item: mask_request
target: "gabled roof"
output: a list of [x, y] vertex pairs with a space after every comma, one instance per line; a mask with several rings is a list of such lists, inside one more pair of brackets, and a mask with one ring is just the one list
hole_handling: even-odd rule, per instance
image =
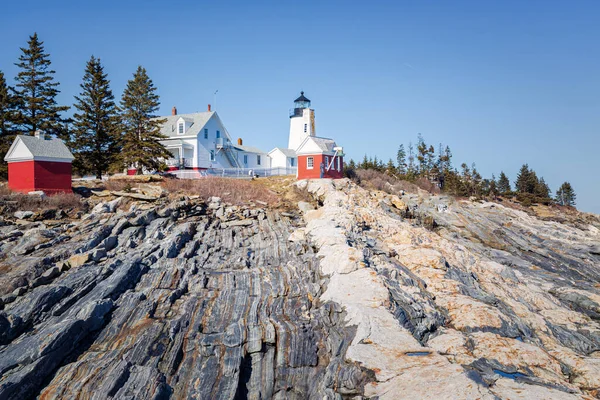
[[279, 148], [277, 147], [272, 150], [268, 153], [270, 154], [276, 151], [279, 151], [289, 158], [294, 158], [296, 157], [296, 153], [293, 149], [283, 148]]
[[6, 162], [19, 161], [27, 161], [31, 160], [48, 161], [70, 162], [75, 158], [61, 139], [43, 139], [32, 136], [18, 135], [11, 146], [4, 159]]
[[235, 144], [237, 145], [232, 145], [233, 147], [234, 148], [238, 150], [250, 153], [267, 154], [265, 152], [258, 148], [253, 146], [239, 145]]
[[[199, 113], [182, 114], [157, 117], [155, 120], [166, 120], [161, 127], [161, 134], [162, 134], [171, 138], [177, 138], [183, 136], [197, 136], [202, 130], [206, 124], [216, 113], [214, 112], [197, 112]], [[182, 117], [186, 122], [191, 123], [191, 126], [187, 128], [184, 135], [178, 135], [177, 122]]]
[[324, 154], [333, 155], [335, 152], [333, 148], [337, 146], [333, 139], [313, 136], [307, 136], [303, 141], [298, 148], [296, 152], [298, 154]]

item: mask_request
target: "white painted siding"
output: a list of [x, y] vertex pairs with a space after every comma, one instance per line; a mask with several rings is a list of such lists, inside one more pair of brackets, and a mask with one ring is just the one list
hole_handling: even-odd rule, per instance
[[295, 150], [297, 150], [298, 147], [307, 136], [315, 136], [316, 133], [311, 123], [311, 118], [314, 114], [314, 110], [306, 108], [307, 109], [303, 109], [303, 113], [302, 117], [296, 117], [290, 118], [290, 128], [289, 137], [288, 148]]

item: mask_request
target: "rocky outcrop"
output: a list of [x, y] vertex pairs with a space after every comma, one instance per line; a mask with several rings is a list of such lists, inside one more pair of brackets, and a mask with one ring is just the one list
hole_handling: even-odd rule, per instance
[[42, 223], [3, 226], [1, 292], [4, 309], [0, 313], [0, 398], [160, 398], [337, 398], [361, 394], [373, 373], [346, 359], [345, 352], [354, 334], [354, 328], [344, 324], [344, 310], [336, 304], [319, 302], [324, 284], [312, 246], [306, 241], [287, 241], [299, 221], [295, 216], [253, 207], [228, 207], [215, 198], [209, 204], [189, 199], [161, 205], [135, 205], [129, 211], [119, 211], [117, 201], [98, 206], [81, 220], [49, 229]]
[[493, 203], [457, 202], [445, 197], [405, 195], [402, 199], [379, 192], [369, 193], [346, 181], [319, 180], [298, 183], [321, 201], [323, 207], [303, 213], [308, 226], [302, 230], [317, 246], [323, 272], [331, 277], [321, 300], [338, 303], [346, 312], [346, 324], [356, 326], [357, 331], [347, 351], [347, 358], [375, 372], [377, 378], [366, 386], [365, 395], [386, 398], [528, 398], [560, 399], [597, 396], [600, 385], [600, 326], [598, 316], [600, 289], [599, 224], [576, 226], [541, 220], [526, 213]]
[[26, 398], [253, 399], [445, 399], [565, 399], [598, 397], [600, 385], [600, 221], [594, 217], [556, 222], [494, 203], [463, 201], [421, 193], [398, 196], [364, 190], [346, 180], [300, 181], [297, 186], [309, 192], [315, 202], [301, 202], [296, 210], [276, 210], [260, 203], [231, 207], [215, 197], [207, 200], [158, 196], [149, 202], [118, 198], [99, 203], [79, 219], [6, 218], [0, 224], [0, 399]]

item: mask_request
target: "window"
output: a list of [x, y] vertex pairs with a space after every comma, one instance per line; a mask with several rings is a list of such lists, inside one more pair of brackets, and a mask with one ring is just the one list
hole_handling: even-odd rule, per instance
[[325, 162], [324, 160], [325, 168], [327, 168], [329, 167], [329, 157], [327, 156], [325, 156]]
[[208, 129], [204, 129], [204, 139], [208, 139]]
[[178, 130], [178, 134], [180, 134], [180, 135], [184, 133], [184, 123], [179, 123]]
[[248, 162], [248, 155], [244, 155], [243, 160], [244, 160], [244, 164], [247, 164]]
[[290, 166], [293, 167], [295, 166], [295, 158], [290, 158]]
[[257, 165], [261, 165], [261, 155], [257, 155]]
[[307, 157], [307, 169], [313, 169], [314, 165], [314, 161], [313, 157]]
[[210, 161], [215, 161], [215, 154], [214, 150], [210, 150]]
[[304, 133], [308, 132], [307, 131], [307, 124], [304, 124]]
[[216, 138], [220, 138], [221, 136], [220, 132], [218, 129], [216, 132]]

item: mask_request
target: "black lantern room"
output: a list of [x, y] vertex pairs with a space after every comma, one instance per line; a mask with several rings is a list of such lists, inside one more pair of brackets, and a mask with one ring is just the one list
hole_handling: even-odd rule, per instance
[[311, 103], [309, 99], [308, 98], [304, 96], [304, 92], [302, 91], [300, 96], [294, 101], [294, 108], [290, 113], [290, 118], [298, 116], [302, 116], [303, 114], [302, 110], [306, 108], [310, 108]]

